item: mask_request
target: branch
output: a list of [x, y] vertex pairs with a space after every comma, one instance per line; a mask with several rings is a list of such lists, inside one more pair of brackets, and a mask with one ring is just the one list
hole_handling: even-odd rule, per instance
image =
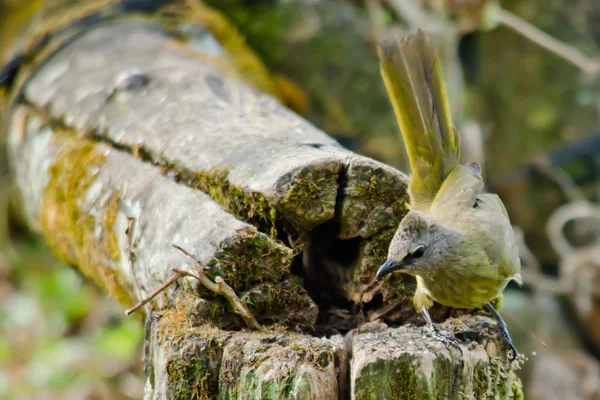
[[217, 294], [224, 295], [234, 310], [235, 313], [242, 317], [249, 328], [257, 330], [262, 330], [261, 325], [256, 320], [252, 314], [248, 309], [246, 303], [239, 299], [239, 298], [233, 289], [220, 277], [215, 277], [215, 283], [212, 282], [204, 272], [202, 264], [195, 256], [176, 244], [172, 245], [196, 262], [196, 275], [179, 270], [173, 270], [178, 273], [183, 274], [187, 274], [197, 279], [208, 289]]
[[503, 9], [498, 9], [496, 16], [498, 22], [513, 30], [533, 42], [578, 67], [585, 73], [590, 75], [594, 75], [600, 72], [600, 60], [588, 57], [572, 46], [562, 42], [531, 24], [523, 19], [508, 11]]
[[172, 269], [174, 275], [166, 282], [154, 291], [147, 297], [139, 302], [134, 306], [126, 311], [126, 315], [129, 315], [136, 311], [149, 302], [155, 297], [181, 278], [187, 276], [197, 279], [204, 287], [217, 294], [224, 295], [232, 307], [235, 313], [242, 317], [248, 327], [255, 330], [262, 330], [261, 326], [256, 320], [245, 304], [237, 295], [233, 289], [220, 277], [215, 278], [216, 283], [211, 281], [209, 277], [204, 273], [202, 264], [194, 255], [174, 243], [173, 247], [182, 252], [196, 263], [196, 274], [179, 269]]
[[166, 289], [172, 284], [184, 276], [191, 275], [190, 273], [180, 270], [172, 269], [174, 275], [166, 282], [160, 286], [147, 297], [139, 302], [135, 305], [124, 312], [128, 316], [130, 315], [151, 301], [155, 297]]

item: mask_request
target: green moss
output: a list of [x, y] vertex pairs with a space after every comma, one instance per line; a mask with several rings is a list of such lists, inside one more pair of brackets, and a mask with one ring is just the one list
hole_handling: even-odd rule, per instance
[[338, 163], [325, 166], [307, 166], [292, 177], [281, 180], [277, 183], [277, 190], [286, 195], [278, 204], [273, 204], [261, 194], [256, 192], [248, 192], [237, 186], [230, 183], [228, 177], [230, 171], [226, 168], [216, 168], [206, 171], [193, 172], [174, 165], [167, 166], [170, 170], [175, 171], [184, 182], [205, 192], [226, 210], [243, 220], [254, 225], [262, 232], [269, 233], [273, 238], [277, 238], [277, 220], [283, 221], [289, 231], [307, 231], [324, 222], [334, 217], [337, 192], [337, 173], [339, 169]]
[[268, 232], [273, 238], [277, 237], [276, 223], [277, 211], [262, 194], [254, 192], [249, 193], [237, 186], [230, 183], [228, 179], [229, 170], [225, 168], [215, 168], [207, 171], [193, 172], [172, 165], [167, 168], [176, 172], [182, 180], [208, 194], [215, 201], [225, 209], [243, 220], [254, 225], [260, 230], [264, 232]]
[[[127, 285], [117, 267], [119, 256], [117, 240], [113, 225], [118, 211], [116, 201], [118, 194], [113, 195], [107, 203], [97, 205], [98, 209], [93, 213], [83, 208], [89, 188], [95, 182], [97, 171], [105, 161], [105, 155], [97, 151], [95, 142], [79, 138], [67, 132], [55, 132], [52, 140], [58, 151], [49, 170], [49, 181], [43, 193], [42, 203], [41, 222], [45, 237], [50, 247], [61, 258], [77, 267], [86, 275], [126, 306], [134, 304]], [[101, 227], [100, 236], [96, 235], [97, 227]]]
[[425, 399], [429, 398], [428, 382], [420, 380], [416, 372], [418, 364], [414, 358], [407, 356], [399, 360], [391, 361], [381, 359], [374, 363], [369, 364], [367, 368], [363, 369], [361, 375], [356, 379], [354, 389], [355, 397], [367, 400], [374, 399]]
[[[442, 399], [451, 398], [455, 395], [454, 391], [456, 387], [467, 387], [469, 383], [464, 380], [469, 378], [463, 371], [465, 367], [464, 362], [454, 360], [450, 358], [440, 356], [433, 360], [433, 372], [430, 381], [430, 392], [434, 398]], [[452, 379], [448, 379], [448, 377], [453, 377]]]
[[490, 381], [490, 377], [486, 362], [479, 362], [475, 365], [474, 370], [473, 393], [475, 398], [480, 399], [486, 398], [489, 391]]
[[247, 289], [256, 283], [268, 281], [273, 282], [279, 282], [282, 278], [290, 273], [290, 267], [293, 254], [289, 248], [277, 244], [265, 234], [257, 232], [253, 229], [248, 229], [244, 231], [238, 231], [236, 236], [228, 239], [219, 245], [219, 249], [214, 258], [206, 267], [207, 274], [212, 277], [221, 276], [234, 290], [238, 291]]
[[336, 162], [328, 165], [313, 165], [305, 167], [289, 180], [282, 180], [277, 183], [278, 190], [282, 192], [287, 191], [285, 198], [278, 204], [278, 208], [288, 220], [302, 229], [309, 230], [333, 218], [335, 214], [335, 210], [338, 185], [337, 181], [340, 167]]
[[265, 381], [256, 378], [254, 374], [250, 372], [244, 375], [244, 377], [242, 393], [246, 394], [247, 398], [276, 399], [294, 399], [291, 395], [293, 389], [295, 377], [294, 375], [290, 375], [283, 379], [279, 380], [273, 380]]
[[164, 310], [160, 313], [161, 317], [158, 321], [158, 340], [160, 345], [165, 353], [166, 369], [168, 376], [169, 398], [176, 399], [215, 399], [218, 394], [218, 373], [224, 345], [231, 334], [215, 328], [211, 325], [204, 325], [192, 327], [183, 307], [179, 304], [175, 308]]
[[115, 192], [110, 199], [102, 221], [103, 231], [107, 233], [103, 236], [104, 244], [108, 252], [109, 257], [114, 261], [119, 261], [120, 257], [120, 250], [116, 233], [114, 231], [114, 225], [116, 221], [119, 210], [118, 200], [120, 196], [120, 192]]
[[349, 287], [349, 295], [351, 300], [357, 303], [365, 303], [370, 301], [378, 294], [382, 294], [384, 302], [389, 303], [395, 303], [409, 302], [413, 295], [415, 286], [414, 279], [403, 274], [390, 274], [384, 277], [384, 284], [373, 286], [374, 279], [377, 269], [386, 261], [389, 244], [395, 232], [395, 229], [387, 229], [361, 242], [359, 256], [356, 263], [351, 268], [351, 279]]
[[391, 169], [375, 168], [371, 165], [352, 165], [347, 172], [347, 179], [348, 183], [343, 189], [340, 224], [341, 222], [340, 237], [347, 238], [358, 236], [366, 238], [386, 228], [396, 228], [409, 209], [409, 202], [406, 179]]
[[514, 375], [514, 379], [512, 382], [512, 393], [511, 400], [524, 400], [524, 394], [522, 388], [522, 384], [520, 380], [515, 376]]
[[261, 284], [240, 295], [240, 298], [248, 304], [250, 310], [257, 320], [267, 323], [280, 323], [286, 326], [291, 326], [302, 329], [312, 329], [318, 317], [318, 308], [305, 290], [294, 276], [276, 284]]
[[289, 333], [283, 334], [263, 334], [259, 336], [247, 337], [241, 336], [230, 341], [226, 347], [220, 373], [219, 386], [221, 399], [282, 399], [315, 398], [312, 385], [315, 371], [325, 371], [325, 377], [333, 370], [335, 352], [333, 347], [317, 339], [304, 337]]
[[206, 369], [207, 364], [206, 355], [194, 353], [185, 353], [182, 355], [178, 354], [167, 360], [166, 369], [169, 376], [169, 382], [170, 398], [183, 400], [194, 399], [212, 399], [216, 393], [216, 389], [211, 387], [210, 380], [212, 373]]

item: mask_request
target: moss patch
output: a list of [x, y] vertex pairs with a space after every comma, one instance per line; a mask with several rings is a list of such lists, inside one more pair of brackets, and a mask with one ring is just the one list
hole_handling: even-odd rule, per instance
[[290, 266], [293, 254], [289, 248], [277, 244], [266, 235], [249, 228], [242, 231], [238, 231], [236, 237], [231, 237], [219, 245], [219, 249], [214, 258], [206, 267], [205, 271], [210, 277], [220, 276], [236, 291], [244, 290], [259, 282], [278, 282], [290, 272]]
[[276, 284], [261, 284], [240, 295], [240, 298], [248, 304], [250, 310], [257, 320], [267, 324], [278, 323], [292, 328], [296, 330], [309, 330], [314, 328], [318, 315], [318, 307], [311, 299], [306, 291], [294, 276]]
[[[312, 330], [318, 315], [318, 308], [295, 278], [288, 278], [281, 282], [275, 283], [261, 283], [244, 292], [237, 293], [241, 300], [245, 301], [250, 311], [260, 323], [269, 325], [274, 324], [297, 331]], [[199, 298], [196, 293], [186, 291], [185, 293], [179, 292], [177, 304], [186, 303], [185, 307], [178, 306], [179, 325], [183, 326], [184, 318], [188, 324], [198, 325], [209, 322], [220, 329], [239, 330], [247, 327], [242, 319], [234, 313], [226, 299], [220, 296], [208, 299]], [[177, 325], [173, 329], [178, 330]], [[170, 319], [175, 319], [173, 315]]]
[[[178, 174], [186, 183], [203, 191], [210, 196], [226, 210], [237, 216], [243, 220], [254, 225], [260, 230], [268, 233], [275, 238], [277, 237], [276, 223], [277, 213], [275, 209], [262, 194], [254, 192], [249, 193], [237, 186], [230, 183], [228, 179], [229, 170], [225, 168], [217, 168], [206, 171], [194, 172], [179, 169]], [[179, 168], [175, 167], [173, 169], [177, 170]]]
[[255, 226], [262, 232], [269, 233], [273, 238], [277, 238], [277, 223], [282, 220], [288, 232], [306, 232], [334, 217], [337, 192], [337, 179], [340, 166], [336, 162], [325, 165], [312, 165], [305, 167], [293, 175], [288, 175], [277, 183], [277, 191], [284, 195], [277, 203], [271, 202], [258, 192], [248, 192], [241, 188], [230, 183], [228, 179], [229, 170], [225, 168], [217, 168], [206, 171], [192, 172], [171, 165], [169, 169], [176, 171], [180, 178], [189, 185], [205, 192], [225, 209], [245, 221]]
[[369, 364], [355, 381], [353, 390], [355, 397], [367, 400], [372, 399], [425, 399], [429, 399], [428, 390], [428, 381], [420, 379], [416, 372], [418, 365], [418, 360], [408, 356], [399, 360], [390, 361], [381, 359], [374, 363]]
[[360, 246], [360, 254], [356, 262], [351, 268], [351, 278], [348, 291], [350, 299], [359, 304], [366, 303], [370, 301], [380, 293], [383, 297], [383, 301], [388, 304], [395, 303], [408, 303], [413, 296], [415, 287], [414, 280], [406, 275], [402, 274], [389, 274], [383, 278], [383, 284], [375, 280], [375, 275], [379, 267], [386, 261], [388, 248], [396, 229], [387, 229], [363, 241]]
[[286, 196], [276, 205], [285, 218], [302, 229], [310, 230], [334, 217], [338, 185], [337, 181], [341, 166], [337, 163], [311, 165], [305, 167], [292, 176], [288, 176], [277, 182], [277, 190]]
[[95, 182], [97, 173], [104, 163], [106, 156], [99, 152], [95, 143], [86, 139], [78, 138], [67, 132], [55, 132], [52, 140], [58, 151], [49, 170], [49, 181], [43, 193], [41, 219], [41, 223], [45, 238], [52, 250], [61, 258], [77, 267], [86, 275], [128, 307], [134, 303], [124, 278], [119, 274], [118, 267], [119, 254], [116, 235], [112, 229], [118, 210], [117, 201], [118, 193], [114, 194], [105, 204], [97, 204], [98, 209], [92, 211], [85, 207], [86, 197], [90, 188]]
[[317, 339], [286, 333], [288, 334], [264, 334], [260, 336], [248, 337], [242, 336], [232, 339], [225, 349], [219, 382], [220, 399], [242, 398], [247, 399], [275, 399], [320, 398], [313, 395], [317, 389], [310, 386], [318, 384], [314, 379], [314, 375], [318, 373], [330, 381], [324, 384], [338, 391], [335, 386], [334, 347], [330, 344]]
[[347, 183], [343, 189], [342, 204], [337, 206], [341, 210], [340, 221], [340, 238], [349, 238], [359, 236], [366, 238], [386, 228], [396, 228], [409, 209], [409, 200], [406, 186], [407, 182], [398, 172], [390, 168], [375, 168], [371, 165], [352, 165], [347, 169], [346, 176]]
[[158, 338], [159, 344], [165, 353], [166, 369], [168, 375], [169, 399], [215, 399], [218, 394], [218, 373], [220, 366], [224, 344], [229, 339], [230, 334], [215, 328], [211, 325], [204, 325], [196, 327], [192, 327], [183, 309], [179, 306], [173, 309], [162, 311], [158, 323]]

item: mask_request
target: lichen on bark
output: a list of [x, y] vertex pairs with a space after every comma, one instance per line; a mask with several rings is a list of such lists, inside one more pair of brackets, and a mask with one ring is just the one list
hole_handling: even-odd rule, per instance
[[98, 169], [102, 167], [106, 156], [100, 152], [94, 142], [84, 139], [72, 139], [72, 133], [54, 131], [52, 140], [58, 151], [49, 169], [49, 180], [44, 190], [42, 201], [41, 225], [45, 233], [48, 243], [55, 253], [67, 261], [79, 267], [81, 271], [125, 305], [133, 305], [130, 288], [116, 266], [119, 260], [118, 241], [112, 229], [118, 210], [117, 199], [119, 193], [115, 193], [102, 204], [97, 205], [96, 214], [81, 206], [87, 201], [88, 192], [94, 183]]

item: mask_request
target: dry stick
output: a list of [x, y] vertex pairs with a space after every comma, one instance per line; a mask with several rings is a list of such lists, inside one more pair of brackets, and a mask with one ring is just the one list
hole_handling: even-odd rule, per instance
[[204, 287], [213, 292], [224, 296], [232, 307], [235, 313], [241, 317], [249, 328], [257, 330], [261, 330], [262, 328], [247, 307], [245, 303], [239, 298], [235, 292], [221, 277], [217, 277], [213, 283], [204, 272], [201, 262], [195, 256], [176, 244], [173, 244], [173, 247], [179, 250], [196, 262], [196, 274], [175, 268], [171, 270], [175, 273], [170, 279], [154, 291], [154, 292], [131, 308], [126, 311], [126, 315], [129, 315], [137, 310], [149, 302], [155, 297], [179, 279], [186, 276], [192, 277], [198, 280]]
[[175, 273], [170, 279], [158, 288], [147, 297], [139, 302], [131, 308], [125, 311], [125, 315], [129, 315], [136, 311], [152, 300], [155, 297], [179, 279], [188, 274], [181, 273], [184, 271], [177, 271], [175, 269], [171, 270]]
[[548, 50], [578, 67], [587, 74], [593, 75], [600, 72], [600, 60], [595, 59], [588, 57], [575, 48], [560, 41], [526, 21], [511, 13], [503, 9], [498, 9], [496, 17], [496, 21], [515, 31], [531, 41]]
[[243, 318], [247, 326], [252, 329], [261, 330], [261, 327], [247, 307], [245, 302], [241, 301], [233, 289], [220, 277], [216, 277], [215, 282], [212, 282], [204, 272], [201, 262], [193, 255], [181, 247], [173, 243], [173, 247], [174, 247], [182, 252], [196, 262], [197, 269], [196, 267], [197, 276], [193, 275], [197, 279], [208, 289], [218, 294], [224, 295], [236, 313]]

